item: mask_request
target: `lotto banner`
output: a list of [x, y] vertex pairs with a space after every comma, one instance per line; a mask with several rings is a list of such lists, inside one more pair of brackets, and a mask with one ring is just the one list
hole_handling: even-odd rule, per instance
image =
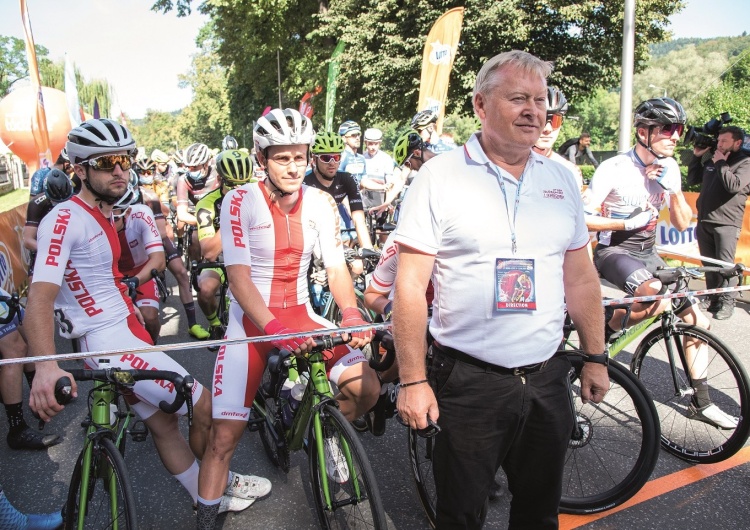
[[47, 128], [47, 121], [42, 89], [29, 14], [25, 0], [20, 0], [21, 15], [25, 33], [29, 75], [36, 94], [36, 111], [32, 116], [32, 130], [38, 153], [38, 160], [32, 162], [29, 166], [30, 174], [39, 168], [50, 167], [53, 163], [49, 145], [49, 138]]
[[438, 113], [438, 120], [436, 127], [438, 134], [442, 132], [450, 75], [456, 54], [461, 32], [464, 11], [464, 7], [457, 7], [446, 12], [435, 22], [427, 37], [424, 52], [419, 96], [418, 111], [430, 109]]
[[23, 247], [22, 232], [26, 217], [27, 204], [22, 204], [14, 209], [0, 213], [0, 287], [8, 292], [20, 291], [27, 278], [28, 258], [28, 251]]

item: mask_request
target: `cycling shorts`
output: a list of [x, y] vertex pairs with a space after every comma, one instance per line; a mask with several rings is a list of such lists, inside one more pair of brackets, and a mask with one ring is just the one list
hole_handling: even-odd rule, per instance
[[[110, 350], [114, 345], [112, 338], [117, 337], [116, 345], [117, 349], [138, 348], [152, 345], [151, 339], [145, 329], [138, 321], [135, 314], [130, 314], [128, 318], [106, 328], [87, 333], [79, 339], [82, 352]], [[125, 396], [132, 408], [144, 420], [150, 417], [159, 410], [158, 404], [162, 401], [173, 402], [176, 392], [169, 381], [160, 381], [144, 380], [136, 382], [132, 390], [132, 395]], [[139, 354], [126, 353], [109, 357], [109, 367], [127, 369], [156, 370], [168, 370], [184, 375], [189, 374], [180, 364], [163, 352], [151, 352]], [[192, 391], [194, 404], [200, 399], [204, 387], [196, 380]], [[95, 369], [100, 367], [98, 358], [86, 358], [85, 362], [86, 368]], [[184, 416], [187, 412], [187, 405], [183, 404], [177, 413]]]
[[162, 239], [165, 252], [166, 263], [168, 263], [175, 259], [179, 259], [182, 257], [179, 253], [171, 240], [167, 237]]
[[626, 250], [617, 246], [612, 246], [597, 245], [594, 254], [594, 263], [601, 276], [614, 285], [632, 296], [640, 285], [654, 278], [653, 273], [657, 268], [666, 264], [653, 248], [639, 252]]
[[[269, 342], [260, 343], [225, 345], [220, 348], [215, 364], [213, 384], [213, 418], [247, 421], [252, 404], [267, 364], [267, 356], [273, 345]], [[285, 308], [269, 308], [273, 315], [288, 328], [305, 331], [327, 328], [337, 328], [332, 323], [314, 313], [309, 303]], [[330, 381], [336, 384], [346, 369], [355, 364], [367, 361], [361, 351], [342, 344], [328, 352], [324, 353]], [[238, 304], [234, 301], [230, 304], [229, 321], [225, 338], [254, 337], [264, 335], [249, 319]]]
[[147, 282], [138, 286], [136, 299], [135, 303], [137, 307], [153, 307], [158, 310], [160, 306], [159, 291], [154, 277]]

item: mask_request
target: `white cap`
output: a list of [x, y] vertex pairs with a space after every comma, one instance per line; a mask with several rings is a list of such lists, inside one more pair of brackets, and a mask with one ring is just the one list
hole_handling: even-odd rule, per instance
[[383, 134], [382, 131], [376, 128], [369, 128], [365, 130], [364, 137], [364, 141], [382, 141]]

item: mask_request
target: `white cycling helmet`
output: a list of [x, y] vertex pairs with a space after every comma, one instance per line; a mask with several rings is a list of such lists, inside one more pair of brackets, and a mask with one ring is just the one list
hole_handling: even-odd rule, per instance
[[106, 119], [94, 119], [85, 121], [68, 133], [68, 140], [66, 144], [67, 153], [71, 163], [78, 164], [87, 159], [98, 155], [122, 151], [134, 152], [136, 148], [135, 141], [127, 128], [112, 120]]
[[170, 160], [168, 155], [164, 152], [158, 149], [154, 149], [150, 155], [150, 159], [157, 163], [168, 163]]
[[184, 166], [199, 166], [208, 162], [211, 157], [211, 152], [205, 144], [199, 143], [194, 143], [187, 148], [184, 153]]
[[258, 119], [253, 131], [253, 139], [257, 150], [265, 151], [269, 146], [284, 145], [311, 145], [314, 140], [315, 134], [310, 120], [294, 109], [288, 108], [283, 110], [279, 109], [274, 109]]
[[378, 141], [382, 141], [383, 135], [382, 130], [375, 128], [368, 128], [364, 133], [364, 140], [373, 142]]

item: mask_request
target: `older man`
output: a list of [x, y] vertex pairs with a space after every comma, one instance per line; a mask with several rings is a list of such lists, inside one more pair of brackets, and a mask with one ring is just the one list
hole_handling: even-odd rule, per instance
[[[425, 163], [410, 189], [396, 237], [400, 262], [395, 285], [394, 320], [401, 384], [398, 412], [414, 428], [426, 428], [429, 420], [439, 424], [433, 463], [437, 492], [437, 528], [481, 528], [487, 495], [498, 467], [505, 469], [512, 497], [510, 527], [556, 528], [562, 484], [563, 460], [573, 423], [566, 384], [570, 365], [566, 358], [554, 356], [562, 336], [564, 299], [580, 333], [582, 347], [590, 356], [582, 371], [581, 398], [599, 403], [608, 387], [602, 315], [589, 309], [602, 303], [597, 274], [586, 252], [588, 238], [579, 191], [571, 173], [559, 164], [531, 151], [546, 123], [547, 79], [552, 66], [525, 52], [515, 51], [495, 55], [479, 70], [472, 102], [483, 127], [464, 146]], [[431, 276], [436, 290], [429, 330], [434, 339], [429, 381], [425, 369], [427, 309], [423, 297]]]

